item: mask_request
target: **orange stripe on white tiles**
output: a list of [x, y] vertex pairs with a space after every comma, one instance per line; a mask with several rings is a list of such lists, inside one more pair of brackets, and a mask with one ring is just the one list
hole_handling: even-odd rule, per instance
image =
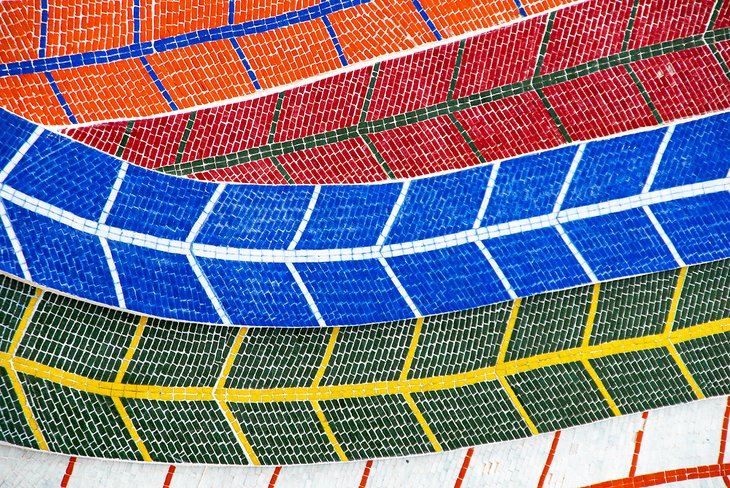
[[730, 464], [713, 464], [665, 471], [603, 482], [596, 484], [590, 485], [584, 488], [642, 488], [656, 486], [690, 480], [724, 477], [730, 475]]
[[554, 437], [553, 441], [542, 472], [538, 483], [537, 488], [542, 488], [545, 484], [557, 447], [559, 442], [561, 431], [556, 431]]
[[170, 485], [176, 469], [175, 465], [170, 465], [163, 486], [163, 488], [170, 488]]
[[67, 487], [71, 476], [73, 472], [77, 457], [70, 457], [66, 470], [60, 485], [63, 488]]
[[274, 488], [278, 479], [280, 473], [282, 468], [281, 466], [277, 466], [274, 471], [269, 482], [268, 488]]
[[631, 469], [630, 467], [629, 477], [634, 477], [636, 472], [639, 457], [643, 438], [644, 431], [649, 412], [645, 411], [642, 415], [643, 422], [641, 429], [637, 432], [636, 437], [634, 450], [632, 458]]
[[[730, 395], [727, 399], [726, 407], [724, 415], [721, 433], [720, 446], [718, 456], [718, 464], [722, 464], [725, 458], [728, 440], [728, 434], [730, 419]], [[724, 475], [722, 479], [727, 488], [730, 488], [730, 476]]]
[[359, 488], [365, 488], [369, 477], [373, 462], [372, 460], [368, 460], [366, 463], [361, 480], [359, 486]]
[[469, 448], [467, 451], [459, 473], [458, 477], [454, 486], [454, 488], [460, 488], [464, 480], [475, 448]]

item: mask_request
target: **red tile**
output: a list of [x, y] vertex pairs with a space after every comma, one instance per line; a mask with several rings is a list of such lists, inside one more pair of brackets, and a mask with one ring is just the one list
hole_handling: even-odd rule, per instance
[[629, 49], [641, 47], [702, 33], [705, 31], [715, 2], [706, 0], [702, 1], [694, 0], [681, 1], [673, 0], [643, 0], [639, 5], [630, 40]]
[[467, 39], [455, 91], [454, 98], [463, 97], [527, 79], [533, 75], [539, 50], [546, 24], [546, 16], [540, 16], [523, 21], [471, 38]]
[[371, 121], [414, 110], [446, 101], [458, 51], [458, 43], [451, 43], [408, 56], [382, 62], [379, 69], [371, 103], [368, 112], [367, 120]]
[[555, 147], [565, 142], [538, 96], [532, 91], [523, 94], [503, 99], [461, 111], [454, 114], [465, 128], [484, 157], [489, 161], [507, 158], [526, 153]]
[[190, 114], [179, 114], [160, 118], [136, 120], [122, 158], [125, 160], [146, 168], [153, 169], [172, 164], [174, 163], [182, 136]]
[[205, 171], [189, 175], [190, 178], [208, 181], [263, 184], [287, 184], [286, 180], [277, 169], [270, 159], [264, 159], [230, 167]]
[[277, 157], [280, 162], [297, 184], [342, 183], [362, 183], [386, 180], [387, 176], [362, 139], [355, 138], [324, 146], [308, 149], [284, 155]]
[[115, 155], [126, 129], [127, 122], [109, 122], [90, 126], [66, 129], [61, 132], [67, 136], [108, 154]]
[[556, 14], [541, 69], [541, 73], [551, 73], [584, 63], [602, 57], [620, 52], [632, 9], [631, 1], [593, 1], [559, 10]]
[[459, 132], [456, 127], [447, 116], [441, 116], [433, 119], [371, 135], [371, 139], [397, 178], [414, 177], [427, 174], [477, 165], [479, 161]]
[[730, 63], [730, 40], [715, 43], [715, 46], [719, 52], [722, 58], [726, 64]]
[[544, 92], [564, 126], [573, 140], [588, 140], [642, 127], [650, 126], [657, 123], [639, 90], [624, 67], [620, 66], [605, 70], [549, 87], [544, 88]]
[[192, 161], [208, 157], [234, 153], [248, 148], [260, 146], [267, 143], [271, 127], [277, 95], [270, 95], [243, 102], [201, 110], [197, 112], [185, 150], [183, 161]]
[[716, 29], [726, 28], [730, 27], [730, 2], [725, 1], [721, 7], [720, 11], [717, 17], [713, 28]]
[[331, 77], [303, 86], [295, 88], [287, 92], [284, 98], [275, 138], [276, 142], [294, 139], [354, 125], [358, 122], [369, 82], [371, 67], [365, 68]]
[[707, 47], [704, 46], [679, 52], [667, 54], [633, 63], [632, 65], [662, 117], [666, 121], [703, 114], [730, 107], [730, 83], [717, 61]]

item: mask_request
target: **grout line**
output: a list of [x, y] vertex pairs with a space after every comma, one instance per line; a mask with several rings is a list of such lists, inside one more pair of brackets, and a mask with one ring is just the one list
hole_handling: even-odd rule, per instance
[[118, 304], [119, 307], [123, 309], [126, 308], [126, 303], [120, 277], [116, 266], [112, 252], [107, 239], [99, 236], [99, 241], [109, 270]]
[[370, 78], [368, 85], [359, 120], [360, 123], [366, 123], [370, 103], [371, 103], [380, 67], [380, 62], [374, 64], [371, 71]]
[[592, 283], [595, 283], [599, 281], [586, 261], [575, 245], [573, 243], [560, 223], [557, 223], [554, 227], [565, 244], [569, 249], [577, 261]]
[[586, 147], [585, 143], [579, 145], [570, 166], [567, 174], [553, 208], [553, 213], [558, 213], [561, 208], [573, 179], [578, 166], [583, 156]]
[[643, 208], [647, 216], [652, 223], [655, 229], [659, 235], [662, 240], [665, 244], [673, 257], [676, 263], [681, 267], [685, 267], [687, 265], [679, 254], [676, 248], [666, 233], [658, 220], [649, 206], [645, 206], [641, 208]]
[[0, 184], [3, 184], [9, 175], [19, 163], [42, 134], [45, 130], [40, 126], [36, 126], [35, 130], [31, 134], [28, 138], [19, 148], [13, 156], [3, 168], [0, 174]]
[[672, 137], [676, 126], [671, 124], [667, 129], [656, 153], [648, 176], [642, 189], [642, 194], [650, 192], [664, 154]]
[[100, 217], [98, 221], [101, 224], [105, 224], [117, 197], [127, 173], [129, 162], [123, 161], [121, 165], [116, 179], [111, 189], [108, 197], [104, 206]]
[[0, 219], [2, 223], [17, 259], [24, 279], [27, 281], [32, 281], [32, 276], [23, 251], [22, 246], [16, 234], [11, 221], [7, 213], [5, 204], [0, 199]]
[[386, 222], [377, 240], [375, 245], [379, 247], [383, 246], [400, 211], [403, 206], [410, 186], [410, 181], [407, 180], [402, 183], [401, 189], [396, 201], [393, 206]]
[[185, 242], [191, 244], [194, 242], [203, 226], [211, 214], [215, 206], [226, 188], [227, 184], [224, 182], [216, 185], [216, 188], [199, 216], [196, 220], [188, 234]]
[[320, 327], [325, 327], [327, 325], [316, 304], [312, 296], [301, 277], [293, 262], [287, 262], [286, 264], [295, 281], [308, 304]]
[[216, 312], [224, 325], [233, 325], [219, 298], [213, 289], [208, 279], [199, 264], [195, 255], [191, 252], [186, 254], [186, 257], [190, 266], [194, 273]]
[[512, 300], [517, 299], [518, 297], [511, 284], [490, 252], [481, 240], [477, 240], [475, 243], [485, 257], [505, 289]]
[[414, 317], [422, 317], [422, 314], [397, 276], [385, 258], [381, 257], [378, 260], [384, 269], [401, 296], [410, 309]]
[[310, 220], [318, 199], [321, 189], [321, 185], [314, 186], [312, 194], [306, 210], [292, 240], [287, 248], [290, 251], [295, 249], [303, 234]]
[[554, 20], [556, 14], [554, 10], [547, 17], [545, 28], [538, 53], [535, 68], [533, 72], [533, 77], [540, 75], [541, 68], [544, 61], [544, 57], [546, 52], [550, 37]]
[[481, 227], [493, 191], [501, 164], [500, 162], [497, 162], [492, 165], [492, 169], [490, 175], [481, 204], [474, 223], [472, 227], [476, 229]]

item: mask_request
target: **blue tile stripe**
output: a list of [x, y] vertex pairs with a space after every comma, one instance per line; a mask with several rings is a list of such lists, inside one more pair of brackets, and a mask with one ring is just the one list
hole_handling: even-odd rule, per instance
[[133, 43], [138, 45], [141, 41], [141, 21], [140, 14], [141, 16], [140, 0], [134, 0], [133, 5], [132, 11], [133, 15]]
[[338, 54], [338, 56], [343, 66], [349, 65], [345, 56], [333, 27], [330, 21], [326, 15], [322, 19]]
[[519, 12], [522, 17], [526, 17], [528, 15], [527, 14], [523, 6], [522, 5], [521, 0], [514, 0], [516, 6]]
[[231, 38], [230, 41], [239, 58], [244, 66], [247, 72], [249, 77], [253, 84], [256, 90], [261, 90], [261, 86], [258, 80], [256, 75], [236, 38]]
[[56, 83], [55, 80], [50, 72], [46, 72], [45, 75], [60, 105], [63, 109], [72, 124], [77, 124], [78, 122], [76, 118], [62, 93]]
[[140, 60], [143, 66], [151, 78], [158, 89], [165, 99], [172, 110], [178, 110], [177, 106], [157, 75], [154, 70], [145, 57], [141, 57]]
[[39, 58], [46, 58], [47, 40], [47, 34], [49, 14], [48, 9], [48, 0], [41, 0], [41, 19], [40, 28], [39, 45], [39, 49], [38, 54]]
[[307, 8], [289, 12], [269, 18], [182, 34], [167, 38], [135, 44], [107, 50], [102, 50], [77, 54], [0, 64], [0, 77], [43, 72], [107, 63], [139, 57], [204, 43], [261, 33], [321, 18], [333, 13], [338, 12], [370, 2], [372, 0], [326, 0], [321, 3]]
[[[588, 143], [579, 162], [573, 146], [501, 162], [493, 182], [489, 171], [479, 167], [415, 180], [392, 220], [401, 183], [378, 185], [335, 185], [326, 189], [334, 196], [312, 202], [312, 186], [272, 187], [241, 185], [217, 186], [130, 167], [105, 224], [91, 218], [107, 201], [91, 195], [107, 195], [117, 178], [119, 161], [57, 134], [45, 134], [11, 170], [0, 191], [18, 238], [31, 274], [39, 284], [116, 306], [115, 291], [90, 282], [79, 262], [104, 263], [106, 258], [89, 245], [83, 257], [63, 255], [71, 242], [106, 238], [111, 248], [125, 250], [113, 257], [120, 272], [125, 297], [144, 297], [126, 304], [137, 312], [176, 319], [209, 321], [216, 304], [208, 303], [197, 312], [188, 301], [213, 297], [226, 304], [227, 317], [253, 317], [248, 325], [291, 326], [291, 304], [298, 299], [297, 320], [307, 325], [352, 325], [412, 317], [415, 309], [423, 313], [440, 313], [494, 303], [508, 298], [507, 281], [518, 297], [595, 282], [586, 270], [591, 268], [600, 281], [677, 268], [665, 241], [669, 240], [687, 265], [730, 257], [730, 160], [717, 172], [708, 173], [704, 157], [676, 159], [675, 155], [696, 153], [710, 141], [730, 141], [730, 112], [680, 124], [661, 158], [657, 175], [683, 168], [673, 186], [642, 192], [643, 184], [633, 185], [630, 193], [603, 179], [593, 180], [580, 171], [583, 164], [597, 165], [592, 147], [614, 150], [612, 158], [636, 158], [636, 134]], [[574, 185], [614, 185], [612, 192], [597, 191], [599, 199], [573, 206], [555, 204]], [[2, 110], [0, 118], [3, 133], [27, 138], [36, 126]], [[347, 248], [346, 237], [333, 238], [333, 230], [352, 218], [357, 213], [362, 227], [357, 248]], [[89, 187], [88, 178], [72, 174], [81, 157], [88, 174], [110, 176]], [[396, 227], [407, 225], [398, 241], [378, 241], [389, 219], [395, 236]], [[432, 202], [455, 199], [472, 195], [438, 214], [427, 213]], [[616, 179], [623, 182], [624, 172], [637, 171], [647, 180], [649, 171], [617, 163]], [[639, 147], [652, 159], [658, 152], [655, 136]], [[497, 276], [492, 263], [473, 244], [480, 241], [506, 278]], [[481, 197], [491, 183], [493, 189], [481, 219]], [[349, 214], [341, 216], [336, 209], [316, 210], [329, 201]], [[388, 205], [372, 205], [373, 199], [383, 199], [390, 184]], [[296, 247], [289, 244], [297, 229], [304, 229]], [[165, 273], [163, 284], [155, 288], [155, 273]], [[536, 183], [534, 169], [551, 174]], [[425, 224], [433, 230], [426, 239], [418, 228]], [[202, 276], [206, 291], [189, 277]], [[252, 218], [242, 223], [241, 204]], [[416, 306], [410, 308], [402, 296], [410, 296]], [[652, 209], [656, 222], [648, 218], [645, 208]], [[641, 134], [663, 134], [664, 127]], [[415, 211], [421, 220], [405, 216]], [[0, 147], [0, 154], [17, 152]], [[209, 196], [218, 187], [219, 199]], [[199, 269], [190, 269], [189, 256]], [[55, 178], [37, 176], [40, 170]], [[566, 171], [577, 160], [577, 170]], [[365, 189], [376, 192], [366, 199]], [[45, 244], [31, 247], [38, 238]], [[562, 234], [569, 234], [570, 248]], [[239, 299], [227, 299], [234, 291]]]
[[444, 39], [422, 6], [419, 0], [411, 0], [414, 6], [437, 40], [441, 40]]
[[229, 0], [228, 7], [228, 24], [231, 25], [235, 24], [235, 16], [236, 4], [236, 0]]

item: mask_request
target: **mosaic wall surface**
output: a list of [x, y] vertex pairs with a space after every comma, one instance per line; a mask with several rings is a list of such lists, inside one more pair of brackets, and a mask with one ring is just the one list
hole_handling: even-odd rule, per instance
[[[549, 476], [564, 429], [591, 424], [590, 435], [605, 443], [598, 421], [642, 421], [629, 473], [612, 478], [577, 477], [586, 485], [647, 486], [679, 480], [730, 484], [725, 454], [730, 406], [724, 411], [719, 460], [636, 473], [642, 434], [659, 408], [687, 403], [725, 405], [730, 382], [730, 0], [485, 0], [462, 2], [439, 0], [210, 0], [204, 1], [8, 0], [0, 9], [0, 442], [72, 456], [61, 485], [66, 488], [77, 456], [170, 464], [163, 487], [170, 488], [176, 465], [188, 463], [272, 466], [271, 487], [283, 466], [352, 461], [373, 465], [373, 460], [464, 449], [460, 488], [476, 445], [551, 440], [536, 487], [580, 485]], [[514, 474], [505, 483], [535, 485]], [[606, 449], [606, 464], [622, 457]], [[673, 456], [658, 449], [651, 459]]]

